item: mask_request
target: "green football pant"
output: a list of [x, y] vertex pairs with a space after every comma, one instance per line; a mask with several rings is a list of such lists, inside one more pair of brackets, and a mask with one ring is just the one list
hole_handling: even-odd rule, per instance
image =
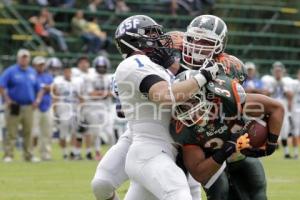
[[214, 184], [206, 191], [207, 199], [210, 200], [266, 200], [266, 182], [264, 170], [262, 165], [258, 158], [251, 158], [247, 157], [246, 159], [232, 163], [228, 163], [226, 168], [226, 172], [223, 172]]

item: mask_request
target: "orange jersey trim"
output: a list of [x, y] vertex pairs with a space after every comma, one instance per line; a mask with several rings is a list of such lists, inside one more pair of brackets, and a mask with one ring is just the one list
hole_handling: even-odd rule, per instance
[[237, 84], [238, 84], [235, 79], [234, 81], [233, 79], [232, 83], [232, 87], [234, 96], [236, 101], [238, 112], [240, 113], [242, 112], [242, 108], [241, 104], [240, 97], [237, 90]]

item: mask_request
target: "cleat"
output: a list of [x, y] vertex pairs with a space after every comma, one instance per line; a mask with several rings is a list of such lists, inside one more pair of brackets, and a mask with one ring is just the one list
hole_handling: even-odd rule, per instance
[[90, 152], [86, 154], [86, 159], [89, 160], [94, 160], [93, 156], [91, 152]]
[[8, 163], [12, 162], [13, 161], [12, 157], [7, 156], [7, 158], [6, 156], [3, 160], [3, 162]]
[[291, 158], [290, 154], [285, 154], [284, 157], [286, 159], [291, 159], [292, 157]]
[[33, 156], [30, 161], [33, 163], [37, 163], [41, 161], [40, 158]]
[[75, 155], [72, 151], [69, 155], [69, 159], [72, 160], [76, 159], [75, 158]]
[[68, 155], [66, 154], [64, 154], [63, 157], [64, 160], [67, 160], [68, 159]]

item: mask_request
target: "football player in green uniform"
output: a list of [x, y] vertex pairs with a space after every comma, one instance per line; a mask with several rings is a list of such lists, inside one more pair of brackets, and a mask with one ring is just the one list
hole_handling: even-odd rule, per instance
[[[220, 82], [208, 83], [206, 90], [191, 99], [193, 106], [190, 106], [191, 101], [186, 105], [177, 105], [176, 110], [177, 116], [180, 121], [173, 121], [171, 125], [171, 132], [174, 138], [179, 144], [183, 145], [183, 155], [187, 169], [196, 179], [208, 187], [206, 191], [209, 200], [228, 199], [249, 199], [261, 200], [266, 199], [266, 182], [263, 167], [258, 159], [248, 157], [236, 152], [235, 144], [238, 134], [232, 134], [232, 130], [243, 127], [245, 123], [244, 119], [225, 120], [241, 114], [246, 102], [263, 105], [265, 109], [265, 114], [270, 115], [268, 121], [276, 122], [272, 128], [270, 125], [270, 131], [268, 144], [265, 150], [257, 149], [245, 152], [246, 155], [257, 157], [273, 153], [281, 125], [283, 112], [279, 104], [264, 96], [258, 96], [246, 95], [243, 91], [240, 85], [223, 75], [219, 78]], [[194, 19], [188, 28], [183, 40], [183, 61], [191, 67], [201, 67], [202, 61], [206, 58], [210, 58], [225, 65], [225, 74], [242, 82], [245, 78], [243, 63], [233, 56], [223, 53], [225, 47], [227, 30], [226, 25], [220, 18], [208, 15], [204, 15]], [[211, 119], [204, 123], [204, 116], [218, 111], [221, 107], [225, 116], [218, 116]], [[213, 184], [208, 180], [217, 172], [222, 172]], [[227, 159], [226, 173], [220, 170], [221, 164]], [[186, 122], [193, 122], [195, 116], [197, 122], [191, 126]], [[215, 102], [213, 107], [203, 102], [211, 102]], [[250, 115], [264, 114], [262, 113], [246, 113]], [[202, 113], [203, 117], [199, 117], [199, 108]], [[190, 112], [197, 115], [192, 116]], [[219, 104], [223, 106], [215, 106]], [[231, 195], [235, 193], [235, 197]]]

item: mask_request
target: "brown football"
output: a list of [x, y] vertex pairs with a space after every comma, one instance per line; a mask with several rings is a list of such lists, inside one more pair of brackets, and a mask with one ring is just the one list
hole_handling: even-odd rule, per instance
[[267, 139], [268, 131], [268, 127], [266, 122], [262, 120], [252, 120], [246, 124], [246, 132], [248, 133], [250, 141], [250, 144], [251, 146], [256, 148], [261, 147], [266, 143]]

